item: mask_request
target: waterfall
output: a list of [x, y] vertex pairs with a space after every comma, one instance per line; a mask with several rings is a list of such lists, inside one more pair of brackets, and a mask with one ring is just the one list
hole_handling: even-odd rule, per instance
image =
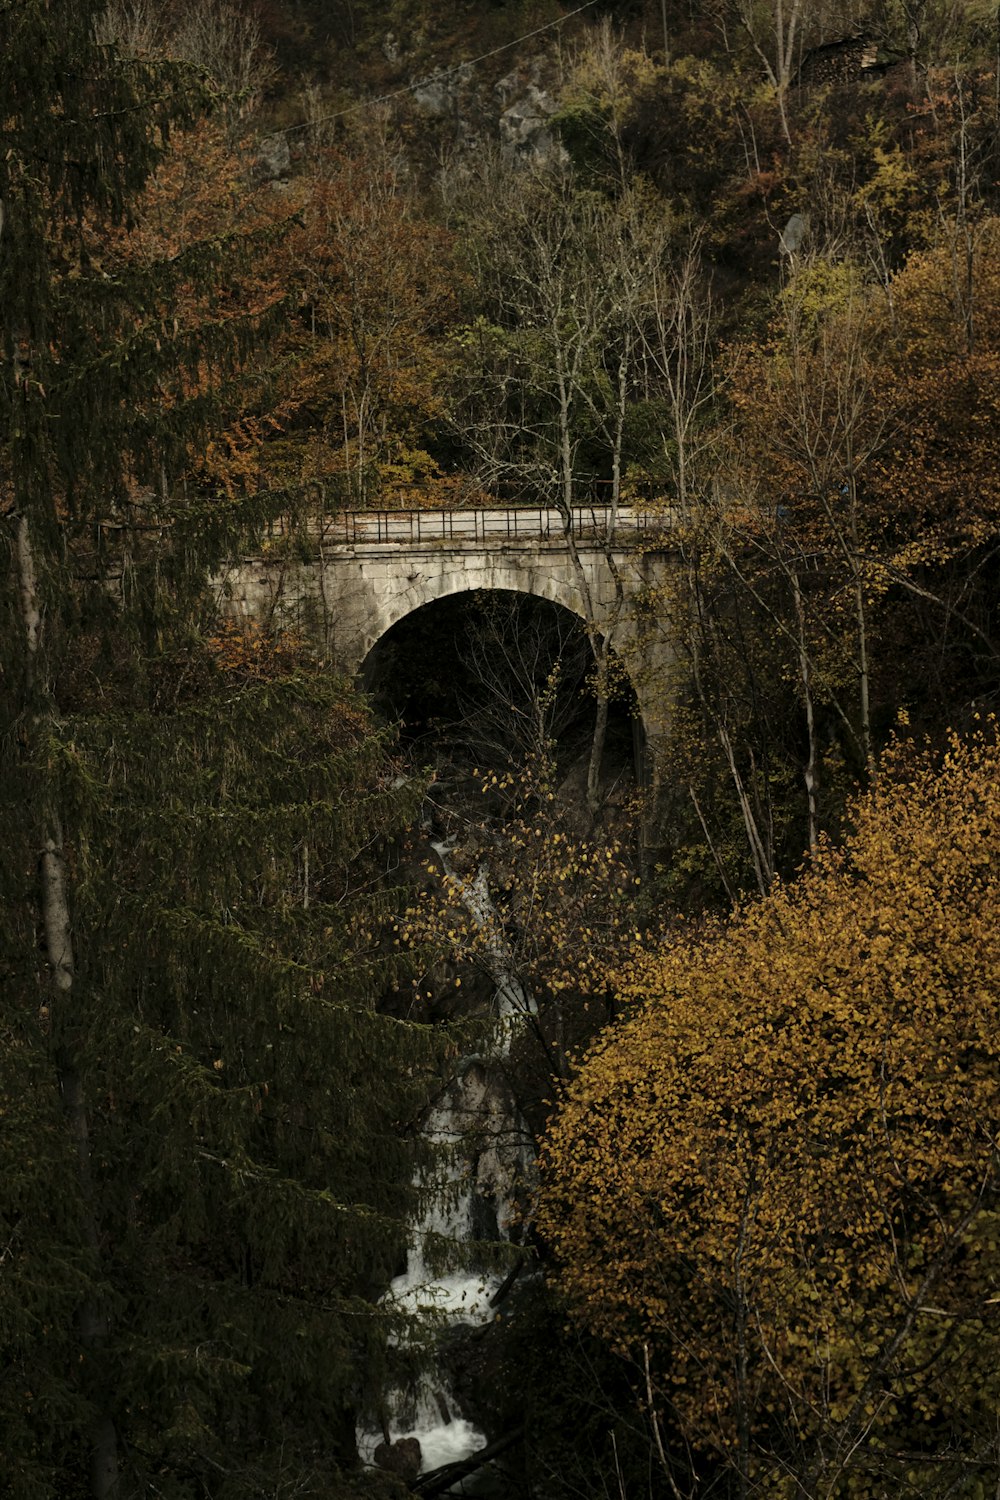
[[[467, 1271], [436, 1275], [428, 1269], [425, 1247], [444, 1238], [455, 1245], [484, 1238], [480, 1221], [494, 1215], [497, 1237], [506, 1241], [517, 1211], [516, 1190], [534, 1162], [531, 1136], [496, 1068], [509, 1053], [514, 1032], [523, 1017], [535, 1008], [518, 977], [490, 895], [486, 861], [466, 880], [456, 874], [449, 861], [453, 840], [431, 844], [477, 926], [487, 934], [494, 993], [492, 1034], [483, 1053], [461, 1059], [454, 1076], [429, 1111], [423, 1127], [424, 1137], [437, 1148], [442, 1165], [434, 1192], [424, 1193], [420, 1216], [410, 1227], [406, 1270], [392, 1282], [383, 1300], [413, 1315], [433, 1314], [443, 1326], [482, 1325], [494, 1317], [493, 1302], [505, 1280], [501, 1274]], [[486, 1444], [486, 1436], [464, 1417], [443, 1372], [429, 1367], [414, 1389], [387, 1391], [384, 1418], [391, 1447], [425, 1472], [469, 1457]], [[383, 1431], [359, 1429], [358, 1450], [368, 1463], [385, 1453]]]

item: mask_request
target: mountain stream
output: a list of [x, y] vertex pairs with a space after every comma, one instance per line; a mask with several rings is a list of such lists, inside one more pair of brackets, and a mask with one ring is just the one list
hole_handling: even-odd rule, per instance
[[[436, 1276], [428, 1268], [425, 1249], [437, 1240], [457, 1244], [487, 1240], [508, 1241], [517, 1216], [516, 1191], [531, 1174], [534, 1157], [531, 1135], [512, 1098], [503, 1067], [516, 1032], [535, 1006], [516, 975], [491, 898], [486, 861], [465, 879], [456, 873], [449, 859], [455, 839], [431, 844], [476, 925], [487, 935], [488, 964], [494, 989], [492, 1029], [484, 1051], [461, 1059], [451, 1080], [429, 1111], [423, 1127], [425, 1137], [438, 1149], [440, 1164], [434, 1185], [424, 1193], [420, 1216], [410, 1227], [407, 1266], [384, 1295], [403, 1311], [435, 1318], [439, 1329], [481, 1326], [496, 1317], [495, 1304], [508, 1279], [503, 1273], [469, 1269]], [[426, 1472], [467, 1459], [487, 1445], [487, 1436], [468, 1420], [442, 1366], [429, 1360], [414, 1385], [385, 1392], [381, 1428], [358, 1431], [358, 1447], [363, 1459], [400, 1472]]]

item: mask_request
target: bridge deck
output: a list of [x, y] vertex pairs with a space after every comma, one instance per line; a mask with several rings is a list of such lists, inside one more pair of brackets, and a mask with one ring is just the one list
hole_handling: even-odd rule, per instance
[[621, 506], [616, 511], [607, 505], [573, 506], [568, 518], [556, 507], [528, 507], [412, 510], [408, 511], [371, 510], [343, 512], [329, 516], [317, 527], [327, 545], [415, 544], [456, 541], [487, 544], [505, 541], [564, 541], [568, 531], [576, 538], [606, 540], [613, 520], [615, 541], [624, 540], [624, 534], [652, 534], [669, 530], [674, 523], [670, 510]]

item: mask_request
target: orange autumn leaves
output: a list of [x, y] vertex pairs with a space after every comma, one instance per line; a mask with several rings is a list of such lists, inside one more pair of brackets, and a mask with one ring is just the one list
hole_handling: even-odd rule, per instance
[[[178, 388], [157, 392], [157, 400], [204, 400], [211, 392], [218, 407], [210, 439], [191, 448], [191, 474], [201, 490], [227, 497], [272, 493], [292, 509], [303, 492], [339, 504], [369, 504], [391, 492], [449, 486], [427, 450], [443, 417], [441, 398], [445, 335], [457, 312], [449, 234], [423, 219], [385, 163], [314, 145], [288, 182], [262, 181], [251, 142], [235, 140], [216, 122], [202, 120], [194, 129], [172, 135], [168, 153], [136, 207], [134, 223], [108, 246], [94, 246], [112, 273], [116, 266], [169, 268], [174, 299], [169, 309], [148, 310], [178, 350]], [[224, 372], [186, 350], [197, 349], [202, 332], [225, 324], [237, 353]]]
[[458, 313], [450, 234], [418, 215], [388, 164], [327, 152], [299, 187], [301, 206], [281, 249], [280, 264], [297, 303], [284, 337], [286, 433], [278, 464], [328, 490], [331, 500], [354, 506], [395, 499], [397, 503], [419, 503], [421, 489], [441, 479], [427, 448], [444, 415], [442, 395], [447, 354], [445, 335]]
[[[791, 546], [810, 559], [836, 554], [845, 539], [863, 563], [875, 592], [915, 565], [942, 561], [994, 536], [1000, 523], [1000, 336], [1000, 220], [984, 216], [974, 225], [944, 224], [934, 247], [914, 253], [883, 288], [874, 285], [861, 263], [808, 257], [789, 274], [767, 342], [735, 345], [728, 354], [728, 389], [739, 432], [733, 517], [738, 530], [757, 527], [756, 502], [779, 512]], [[856, 536], [838, 537], [842, 496], [856, 484], [860, 497]]]

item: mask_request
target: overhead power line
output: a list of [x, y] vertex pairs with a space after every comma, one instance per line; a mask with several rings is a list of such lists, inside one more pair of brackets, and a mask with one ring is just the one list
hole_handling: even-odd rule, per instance
[[289, 126], [272, 133], [278, 135], [312, 128], [317, 125], [337, 120], [366, 108], [386, 103], [410, 93], [426, 84], [430, 76], [437, 81], [479, 64], [566, 22], [596, 4], [597, 0], [586, 1], [565, 15], [471, 59], [467, 59], [450, 67], [416, 80], [407, 85], [371, 99], [361, 100], [343, 109]]

